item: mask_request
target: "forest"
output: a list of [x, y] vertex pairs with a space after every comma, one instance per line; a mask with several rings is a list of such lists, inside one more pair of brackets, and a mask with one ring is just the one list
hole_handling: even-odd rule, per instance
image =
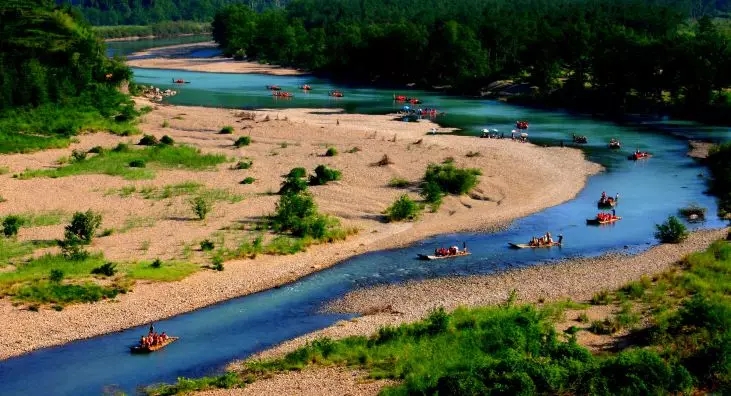
[[650, 113], [665, 112], [716, 122], [729, 122], [731, 75], [725, 72], [731, 67], [730, 33], [722, 19], [706, 16], [691, 20], [692, 11], [685, 2], [634, 0], [526, 0], [522, 1], [490, 0], [423, 0], [415, 3], [389, 0], [293, 0], [284, 8], [275, 8], [258, 12], [243, 4], [228, 5], [216, 13], [213, 23], [213, 37], [228, 55], [284, 65], [303, 67], [332, 77], [381, 84], [415, 83], [423, 87], [448, 85], [459, 93], [478, 94], [479, 88], [497, 80], [512, 80], [532, 87], [533, 94], [519, 98], [530, 103], [572, 107], [602, 113]]
[[168, 21], [186, 21], [209, 22], [217, 11], [224, 6], [237, 3], [244, 4], [253, 9], [260, 11], [270, 7], [280, 7], [286, 4], [286, 0], [56, 0], [59, 5], [63, 4], [70, 5], [79, 10], [92, 25], [145, 25]]
[[67, 8], [58, 9], [52, 0], [25, 0], [0, 8], [0, 79], [0, 152], [29, 151], [50, 147], [62, 147], [68, 144], [70, 137], [83, 129], [102, 129], [126, 134], [131, 127], [128, 122], [135, 116], [134, 103], [117, 89], [121, 82], [130, 80], [131, 72], [122, 61], [107, 58], [104, 45], [81, 15]]

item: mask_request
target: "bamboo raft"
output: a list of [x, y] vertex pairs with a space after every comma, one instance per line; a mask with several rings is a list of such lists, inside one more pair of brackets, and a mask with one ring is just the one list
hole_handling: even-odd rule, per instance
[[600, 220], [595, 218], [593, 219], [587, 219], [586, 221], [587, 225], [598, 225], [609, 224], [613, 223], [622, 219], [621, 217], [617, 217], [607, 220]]
[[471, 253], [469, 252], [459, 252], [456, 254], [446, 255], [440, 256], [432, 255], [418, 254], [418, 258], [422, 260], [435, 260], [453, 258], [471, 255]]
[[538, 245], [522, 244], [508, 243], [510, 247], [515, 249], [536, 248], [550, 248], [556, 246], [561, 246], [561, 243], [555, 242], [551, 244]]
[[169, 337], [167, 340], [159, 344], [148, 347], [144, 347], [140, 345], [130, 346], [131, 353], [149, 353], [157, 351], [163, 348], [179, 339], [179, 337]]

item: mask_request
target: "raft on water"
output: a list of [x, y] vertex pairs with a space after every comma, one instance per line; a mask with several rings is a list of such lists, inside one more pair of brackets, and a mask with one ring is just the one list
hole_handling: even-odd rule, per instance
[[452, 258], [471, 255], [471, 253], [469, 252], [459, 252], [456, 254], [443, 255], [439, 256], [433, 255], [418, 254], [418, 258], [422, 260], [434, 260]]
[[170, 337], [166, 339], [166, 340], [159, 344], [150, 346], [148, 347], [144, 347], [140, 345], [130, 346], [131, 353], [149, 353], [157, 351], [174, 342], [180, 338], [178, 337]]
[[621, 217], [612, 217], [614, 218], [604, 220], [596, 219], [598, 218], [591, 219], [587, 219], [586, 221], [587, 225], [597, 225], [610, 224], [622, 219]]
[[550, 248], [556, 246], [561, 246], [561, 243], [555, 242], [554, 243], [548, 244], [538, 245], [522, 244], [508, 243], [510, 247], [515, 249], [536, 248]]

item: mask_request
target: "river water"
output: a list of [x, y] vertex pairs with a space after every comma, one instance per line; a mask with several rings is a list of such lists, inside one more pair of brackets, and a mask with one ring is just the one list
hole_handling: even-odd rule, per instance
[[[456, 233], [426, 239], [406, 248], [363, 254], [283, 287], [232, 300], [156, 323], [156, 328], [180, 336], [181, 340], [161, 351], [150, 355], [130, 355], [127, 346], [135, 343], [146, 330], [145, 326], [42, 350], [0, 362], [0, 395], [96, 395], [107, 389], [120, 389], [133, 394], [137, 387], [159, 382], [170, 382], [181, 376], [199, 376], [220, 372], [226, 363], [352, 316], [318, 312], [324, 304], [358, 287], [451, 275], [486, 274], [509, 268], [535, 265], [573, 257], [589, 257], [616, 250], [642, 251], [655, 244], [653, 237], [654, 227], [683, 206], [696, 203], [716, 213], [716, 201], [704, 193], [708, 171], [686, 156], [689, 137], [723, 141], [731, 139], [730, 129], [699, 126], [691, 123], [658, 122], [652, 125], [624, 126], [558, 111], [542, 111], [508, 105], [501, 102], [453, 97], [418, 91], [403, 92], [424, 99], [424, 106], [437, 108], [447, 114], [437, 120], [443, 125], [459, 127], [462, 135], [477, 135], [482, 128], [495, 128], [508, 134], [516, 120], [528, 120], [530, 139], [540, 144], [568, 143], [572, 132], [588, 136], [589, 142], [584, 148], [588, 158], [605, 166], [606, 171], [590, 178], [586, 186], [575, 199], [513, 222], [507, 230], [494, 233]], [[287, 107], [342, 108], [349, 112], [382, 113], [399, 109], [403, 106], [392, 102], [392, 90], [337, 85], [307, 76], [283, 77], [134, 69], [136, 82], [168, 88], [173, 77], [193, 82], [176, 88], [181, 92], [170, 99], [169, 103], [234, 108], [283, 108]], [[584, 222], [597, 212], [596, 201], [602, 191], [622, 194], [616, 211], [624, 220], [608, 227], [589, 227]], [[424, 263], [415, 259], [417, 253], [430, 252], [440, 245], [459, 244], [465, 241], [474, 255], [456, 260]], [[507, 242], [523, 242], [546, 231], [564, 235], [565, 246], [559, 249], [509, 250]], [[276, 84], [296, 93], [296, 98], [276, 101], [263, 87], [268, 84]], [[635, 147], [652, 152], [654, 157], [644, 161], [628, 161], [627, 156]], [[717, 228], [725, 223], [711, 215], [708, 220], [690, 228]], [[620, 151], [610, 151], [605, 146], [611, 137], [617, 137], [624, 145]], [[344, 90], [346, 97], [338, 99], [327, 97], [327, 91], [335, 88]], [[305, 94], [295, 89], [304, 82], [313, 85], [313, 92]]]

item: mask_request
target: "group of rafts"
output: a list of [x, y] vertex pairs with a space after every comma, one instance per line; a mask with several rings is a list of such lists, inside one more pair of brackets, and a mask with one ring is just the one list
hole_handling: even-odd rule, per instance
[[[266, 89], [272, 92], [272, 96], [280, 98], [293, 98], [294, 94], [287, 91], [283, 91], [281, 87], [277, 85], [267, 85]], [[333, 90], [328, 93], [328, 96], [335, 97], [344, 97], [343, 92], [338, 90]], [[308, 92], [312, 90], [312, 86], [305, 84], [298, 87], [301, 91]]]

